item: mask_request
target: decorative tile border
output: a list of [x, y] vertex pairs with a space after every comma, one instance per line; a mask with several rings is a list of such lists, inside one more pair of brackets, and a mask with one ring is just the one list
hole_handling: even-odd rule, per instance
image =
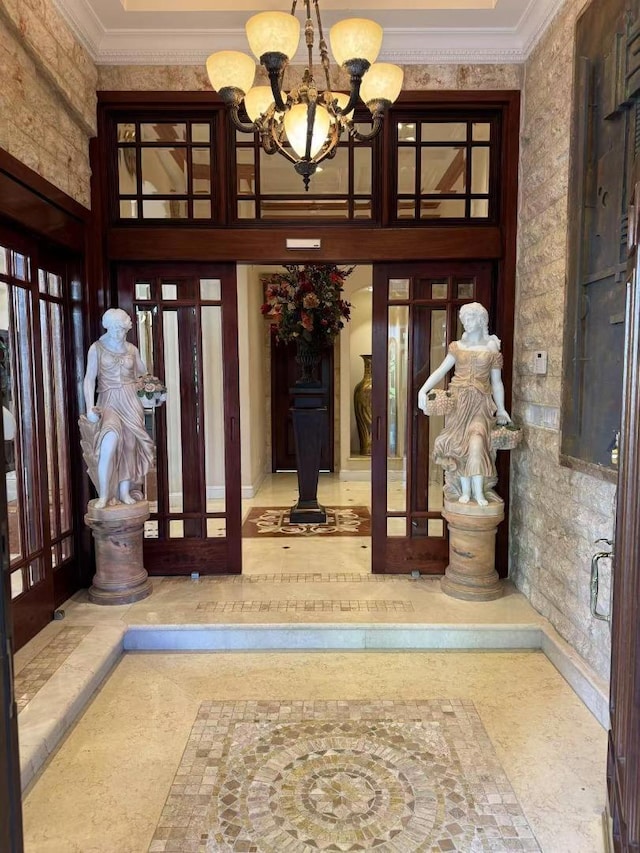
[[196, 606], [196, 610], [211, 613], [301, 612], [394, 612], [414, 612], [414, 607], [412, 603], [399, 600], [344, 600], [340, 601], [330, 600], [271, 600], [269, 601], [233, 601], [229, 602], [213, 601], [201, 601]]
[[17, 706], [19, 714], [36, 695], [91, 631], [92, 627], [65, 627], [28, 663], [15, 675], [14, 686]]
[[[169, 577], [162, 580], [161, 588], [166, 588], [170, 586], [179, 586], [189, 582], [204, 584], [237, 584], [280, 583], [284, 584], [301, 583], [311, 584], [326, 583], [369, 583], [408, 582], [415, 584], [429, 579], [428, 577], [414, 578], [407, 575], [387, 575], [366, 573], [320, 573], [302, 573], [294, 573], [208, 576], [192, 581], [184, 577]], [[440, 576], [434, 576], [434, 582], [440, 580]]]
[[540, 850], [472, 701], [440, 699], [414, 702], [394, 701], [298, 701], [202, 702], [148, 853], [230, 853], [236, 851], [307, 853], [314, 851], [378, 851], [382, 853], [449, 851], [510, 853]]

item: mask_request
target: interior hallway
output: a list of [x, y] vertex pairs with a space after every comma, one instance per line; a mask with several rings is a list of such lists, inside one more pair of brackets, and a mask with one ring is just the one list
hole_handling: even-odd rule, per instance
[[[365, 536], [336, 537], [245, 538], [243, 576], [155, 579], [153, 596], [134, 605], [102, 608], [89, 604], [84, 591], [65, 604], [65, 620], [53, 623], [15, 656], [22, 752], [32, 764], [23, 769], [23, 780], [31, 779], [24, 804], [26, 849], [35, 853], [240, 851], [377, 850], [398, 853], [422, 850], [542, 850], [546, 853], [601, 853], [606, 732], [539, 648], [508, 650], [528, 631], [554, 631], [510, 584], [502, 600], [478, 604], [459, 601], [441, 595], [438, 579], [370, 575], [370, 539]], [[420, 651], [344, 650], [360, 628], [370, 639], [384, 626], [395, 633], [412, 629], [411, 645], [429, 629], [439, 648]], [[230, 651], [121, 653], [123, 635], [134, 630], [149, 648], [161, 649], [187, 634], [196, 640], [219, 628]], [[342, 483], [337, 477], [323, 476], [319, 495], [328, 505], [368, 504], [369, 483]], [[259, 494], [243, 507], [288, 505], [296, 476], [269, 476]], [[446, 650], [456, 629], [467, 633], [464, 642], [480, 648], [489, 635], [506, 647], [499, 651]], [[54, 744], [84, 705], [86, 709], [57, 750]], [[337, 648], [318, 651], [328, 634]], [[101, 676], [112, 671], [96, 695], [90, 696]]]

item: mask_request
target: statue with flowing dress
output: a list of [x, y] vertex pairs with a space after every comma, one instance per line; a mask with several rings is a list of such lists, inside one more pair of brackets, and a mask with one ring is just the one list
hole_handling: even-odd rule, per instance
[[[125, 339], [132, 326], [130, 317], [122, 309], [108, 309], [101, 320], [106, 331], [89, 349], [83, 387], [87, 412], [80, 420], [82, 450], [89, 474], [98, 492], [96, 510], [119, 503], [130, 505], [143, 497], [133, 489], [138, 484], [142, 484], [147, 473], [155, 467], [155, 446], [145, 427], [143, 409], [137, 390], [138, 378], [147, 371], [137, 348]], [[94, 406], [96, 383], [98, 398]]]
[[512, 422], [504, 407], [504, 388], [501, 375], [503, 361], [498, 337], [488, 334], [488, 312], [479, 302], [462, 305], [459, 315], [465, 331], [460, 340], [452, 342], [442, 363], [428, 378], [418, 393], [418, 407], [427, 413], [428, 393], [437, 386], [451, 369], [456, 368], [448, 389], [454, 402], [454, 408], [445, 418], [445, 427], [435, 440], [433, 458], [445, 471], [445, 497], [465, 505], [473, 498], [479, 506], [487, 506], [490, 501], [500, 501], [494, 490], [497, 480], [495, 460], [496, 453], [491, 444], [491, 431], [495, 424], [504, 425]]

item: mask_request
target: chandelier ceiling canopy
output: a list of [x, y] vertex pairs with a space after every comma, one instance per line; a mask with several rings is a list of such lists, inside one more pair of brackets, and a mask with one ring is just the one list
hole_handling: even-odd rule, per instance
[[[332, 92], [330, 80], [330, 60], [320, 17], [319, 0], [306, 0], [305, 42], [308, 50], [308, 61], [301, 82], [287, 93], [283, 89], [284, 70], [297, 51], [300, 38], [300, 22], [296, 15], [297, 0], [293, 0], [291, 12], [263, 12], [250, 17], [245, 27], [250, 49], [269, 74], [270, 86], [253, 86], [256, 69], [254, 58], [237, 51], [221, 51], [210, 55], [206, 64], [211, 83], [229, 109], [234, 126], [243, 132], [259, 134], [262, 147], [267, 154], [280, 153], [292, 162], [296, 171], [302, 176], [306, 190], [320, 162], [335, 155], [343, 130], [358, 142], [373, 139], [381, 130], [384, 112], [397, 98], [402, 88], [403, 70], [396, 65], [375, 62], [381, 47], [383, 34], [382, 27], [372, 20], [354, 18], [338, 22], [330, 29], [330, 44], [335, 61], [349, 73], [350, 93]], [[311, 16], [312, 2], [315, 9], [319, 42], [320, 64], [327, 88], [319, 89], [314, 79], [313, 56], [315, 29]], [[366, 104], [372, 116], [371, 132], [358, 132], [353, 120], [353, 112], [360, 100]], [[242, 104], [250, 122], [245, 121], [240, 114]]]

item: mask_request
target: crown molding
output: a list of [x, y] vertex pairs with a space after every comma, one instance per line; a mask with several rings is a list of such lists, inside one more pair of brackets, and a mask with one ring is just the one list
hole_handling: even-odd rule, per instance
[[560, 9], [567, 0], [532, 0], [524, 12], [517, 29], [522, 41], [522, 50], [526, 60], [536, 46]]
[[[386, 29], [384, 45], [379, 60], [405, 65], [503, 63], [523, 63], [526, 58], [509, 31], [452, 30]], [[100, 65], [202, 65], [210, 53], [219, 50], [239, 50], [247, 52], [246, 36], [243, 30], [179, 31], [112, 31], [105, 33], [94, 61]], [[307, 53], [302, 49], [291, 62], [295, 65], [305, 65]]]
[[[517, 26], [509, 28], [466, 29], [456, 28], [386, 28], [381, 60], [405, 65], [480, 64], [523, 64], [563, 4], [567, 0], [530, 0]], [[97, 65], [202, 65], [210, 53], [219, 50], [248, 50], [244, 29], [173, 30], [159, 29], [105, 29], [95, 14], [88, 0], [53, 0], [54, 4]], [[291, 64], [306, 64], [306, 51], [301, 49]]]
[[98, 64], [98, 58], [100, 54], [100, 46], [105, 36], [106, 31], [90, 4], [85, 0], [53, 0], [53, 4], [76, 38], [87, 51], [93, 60]]

